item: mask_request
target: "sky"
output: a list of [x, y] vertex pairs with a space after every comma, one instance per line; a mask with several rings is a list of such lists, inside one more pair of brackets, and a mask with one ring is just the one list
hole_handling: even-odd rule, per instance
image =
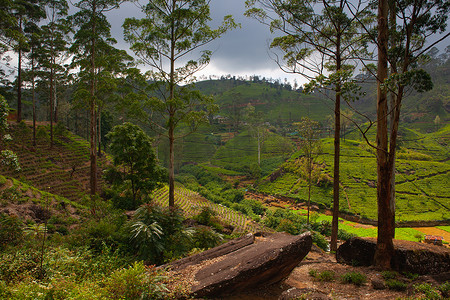
[[[213, 51], [213, 53], [210, 64], [195, 75], [198, 77], [203, 76], [216, 75], [220, 76], [230, 74], [235, 76], [256, 75], [263, 77], [284, 80], [285, 78], [292, 83], [296, 80], [300, 84], [307, 82], [299, 75], [288, 74], [282, 71], [271, 57], [271, 51], [268, 46], [274, 37], [270, 32], [268, 27], [253, 19], [244, 16], [245, 8], [245, 0], [212, 0], [210, 5], [212, 21], [210, 25], [213, 28], [217, 27], [222, 21], [225, 15], [232, 15], [235, 21], [241, 24], [241, 27], [228, 32], [218, 39], [208, 44], [207, 49]], [[112, 33], [118, 42], [115, 47], [127, 50], [130, 55], [129, 46], [123, 39], [123, 34], [122, 25], [125, 18], [130, 17], [140, 18], [143, 16], [136, 4], [128, 2], [121, 5], [120, 9], [108, 13], [107, 15], [112, 27], [111, 28]]]

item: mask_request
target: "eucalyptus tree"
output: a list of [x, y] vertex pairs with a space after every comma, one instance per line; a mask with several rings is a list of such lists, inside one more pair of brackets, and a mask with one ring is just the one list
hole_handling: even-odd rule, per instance
[[267, 133], [267, 127], [265, 124], [263, 113], [260, 111], [256, 111], [255, 107], [250, 104], [249, 103], [244, 112], [246, 120], [248, 123], [248, 130], [251, 136], [256, 139], [257, 145], [257, 158], [258, 168], [261, 164], [261, 155], [262, 149]]
[[36, 52], [36, 57], [40, 67], [40, 72], [41, 83], [48, 92], [49, 105], [50, 135], [51, 146], [53, 146], [53, 141], [54, 137], [53, 130], [53, 125], [57, 120], [57, 78], [63, 76], [66, 71], [64, 63], [68, 58], [68, 51], [69, 35], [71, 28], [66, 18], [68, 14], [69, 7], [66, 0], [42, 0], [47, 16], [46, 24], [41, 27], [41, 33], [40, 46], [32, 51]]
[[314, 165], [322, 151], [322, 147], [320, 138], [319, 123], [310, 119], [306, 117], [303, 117], [300, 122], [294, 124], [298, 127], [298, 131], [300, 136], [300, 147], [302, 152], [304, 156], [304, 169], [306, 172], [308, 180], [308, 189], [307, 212], [307, 224], [309, 224], [310, 214], [310, 202], [311, 198], [312, 178], [313, 173], [314, 169]]
[[77, 94], [82, 96], [89, 102], [90, 124], [90, 191], [92, 195], [97, 194], [97, 154], [96, 150], [97, 126], [97, 85], [98, 81], [97, 66], [97, 59], [99, 55], [99, 48], [104, 48], [103, 45], [111, 45], [116, 42], [111, 36], [110, 29], [110, 25], [104, 13], [118, 8], [123, 1], [121, 0], [81, 0], [74, 5], [80, 10], [70, 17], [73, 25], [77, 30], [74, 36], [74, 42], [71, 47], [71, 51], [74, 55], [73, 66], [80, 68], [80, 78], [89, 85], [88, 90], [84, 89]]
[[40, 0], [12, 0], [12, 7], [11, 12], [15, 22], [14, 27], [17, 32], [16, 38], [12, 44], [12, 48], [17, 54], [18, 61], [17, 72], [17, 122], [21, 122], [22, 118], [22, 68], [23, 52], [29, 52], [29, 47], [28, 42], [24, 34], [26, 27], [31, 26], [45, 17], [45, 12], [42, 8]]
[[[376, 77], [378, 85], [377, 90], [377, 128], [376, 145], [372, 145], [377, 149], [377, 177], [378, 227], [377, 246], [374, 258], [374, 264], [382, 268], [391, 268], [390, 262], [394, 252], [393, 241], [395, 234], [395, 162], [402, 101], [408, 90], [414, 89], [420, 92], [432, 89], [431, 77], [424, 70], [419, 68], [419, 63], [426, 53], [438, 43], [450, 35], [446, 30], [450, 7], [450, 2], [443, 0], [417, 1], [407, 0], [398, 0], [394, 1], [380, 0], [378, 4], [378, 25], [377, 36], [373, 37], [378, 53], [378, 61]], [[429, 38], [437, 33], [441, 34], [430, 42]], [[388, 97], [389, 92], [391, 96], [390, 104]]]
[[[131, 18], [126, 20], [123, 26], [126, 41], [130, 43], [133, 51], [151, 70], [145, 74], [148, 80], [152, 82], [151, 89], [147, 94], [147, 101], [151, 107], [151, 116], [150, 121], [155, 131], [169, 139], [169, 206], [174, 208], [174, 146], [175, 140], [192, 132], [202, 123], [207, 121], [208, 112], [214, 108], [212, 98], [204, 96], [187, 85], [194, 80], [194, 74], [203, 68], [209, 63], [212, 52], [204, 49], [205, 45], [218, 38], [230, 29], [238, 27], [231, 16], [226, 16], [221, 26], [212, 30], [208, 24], [210, 20], [210, 0], [150, 0], [144, 5], [140, 5], [145, 17], [141, 19]], [[186, 130], [183, 134], [175, 131], [184, 121]]]
[[342, 97], [345, 101], [354, 100], [358, 92], [358, 88], [353, 78], [353, 74], [357, 64], [355, 57], [367, 56], [367, 43], [369, 39], [363, 27], [373, 20], [371, 10], [361, 7], [361, 3], [357, 4], [355, 15], [350, 14], [345, 0], [309, 0], [305, 1], [287, 0], [246, 0], [247, 9], [246, 15], [252, 17], [269, 26], [272, 32], [282, 33], [279, 37], [274, 38], [270, 47], [280, 51], [284, 55], [280, 59], [275, 52], [276, 61], [282, 70], [289, 73], [300, 74], [311, 82], [303, 90], [309, 92], [315, 89], [329, 89], [333, 92], [334, 108], [334, 147], [333, 210], [332, 234], [330, 247], [332, 251], [337, 249], [337, 239], [339, 208], [339, 172], [340, 150], [341, 103]]

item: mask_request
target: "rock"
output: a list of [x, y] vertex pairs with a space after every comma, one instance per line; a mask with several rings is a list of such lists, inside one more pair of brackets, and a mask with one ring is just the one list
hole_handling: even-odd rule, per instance
[[255, 239], [254, 235], [250, 233], [244, 236], [230, 241], [217, 247], [208, 250], [170, 263], [160, 267], [163, 268], [169, 267], [173, 270], [180, 270], [192, 265], [198, 265], [204, 261], [213, 259], [230, 253], [249, 245], [253, 244]]
[[352, 238], [347, 241], [338, 247], [336, 254], [336, 258], [337, 262], [342, 263], [349, 264], [355, 266], [368, 266], [372, 265], [375, 251], [375, 243], [371, 240], [359, 238]]
[[[414, 273], [422, 275], [427, 274], [438, 274], [450, 271], [450, 250], [444, 247], [414, 242], [406, 241], [394, 240], [394, 247], [395, 251], [391, 263], [392, 269], [401, 272], [405, 272]], [[367, 266], [372, 264], [376, 245], [376, 240], [372, 238], [352, 238], [340, 246], [336, 253], [336, 260], [341, 263], [362, 265]]]
[[382, 290], [386, 288], [384, 281], [380, 279], [376, 278], [371, 281], [372, 285], [372, 287], [376, 290]]
[[[191, 295], [197, 297], [217, 297], [226, 294], [231, 294], [263, 285], [265, 286], [278, 282], [288, 276], [291, 272], [303, 259], [311, 249], [312, 241], [311, 234], [308, 232], [301, 235], [295, 236], [284, 233], [263, 234], [262, 236], [256, 237], [254, 243], [241, 248], [211, 259], [201, 261], [197, 259], [195, 263], [191, 260], [188, 265], [184, 263], [173, 263], [181, 274], [185, 273], [192, 277]], [[216, 252], [215, 248], [208, 251], [212, 253]], [[185, 271], [181, 270], [185, 267]]]
[[327, 296], [328, 295], [324, 292], [317, 290], [309, 288], [301, 288], [303, 289], [295, 288], [291, 288], [283, 292], [279, 298], [279, 300], [291, 300], [295, 299], [316, 300], [331, 300], [331, 298]]

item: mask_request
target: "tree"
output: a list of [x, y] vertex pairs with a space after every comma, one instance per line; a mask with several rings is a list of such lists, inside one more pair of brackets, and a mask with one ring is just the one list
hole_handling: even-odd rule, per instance
[[7, 102], [4, 97], [0, 94], [0, 163], [12, 168], [18, 171], [20, 167], [17, 156], [13, 151], [6, 149], [2, 149], [4, 148], [3, 143], [6, 141], [11, 139], [10, 135], [5, 133], [8, 128], [7, 118], [9, 111], [9, 107]]
[[318, 129], [319, 123], [303, 116], [300, 123], [296, 123], [300, 137], [300, 148], [304, 156], [305, 162], [304, 166], [308, 179], [308, 190], [307, 213], [307, 222], [309, 225], [310, 207], [311, 192], [312, 182], [312, 177], [315, 163], [317, 159], [321, 153], [321, 142]]
[[[374, 258], [374, 264], [380, 268], [389, 269], [394, 250], [392, 241], [395, 236], [395, 199], [394, 195], [395, 187], [395, 164], [401, 104], [408, 87], [420, 92], [432, 89], [431, 77], [423, 70], [418, 68], [418, 63], [425, 53], [440, 41], [449, 36], [450, 33], [445, 33], [450, 6], [448, 1], [435, 0], [429, 1], [395, 1], [379, 0], [378, 5], [378, 35], [376, 41], [378, 52], [378, 67], [376, 76], [378, 85], [377, 92], [377, 134], [376, 138], [377, 160], [377, 174], [378, 228], [377, 245]], [[435, 33], [444, 33], [444, 35], [430, 44], [426, 44], [428, 38]], [[387, 94], [392, 93], [392, 99], [389, 106]], [[391, 69], [390, 75], [388, 65]]]
[[16, 22], [15, 27], [19, 34], [15, 36], [18, 38], [15, 42], [13, 49], [18, 55], [17, 80], [17, 122], [22, 121], [22, 56], [23, 52], [27, 52], [29, 48], [28, 42], [24, 36], [24, 32], [28, 26], [32, 26], [46, 15], [42, 8], [39, 0], [12, 0], [12, 14], [14, 15]]
[[[281, 33], [281, 36], [274, 38], [270, 47], [280, 50], [284, 55], [281, 60], [276, 54], [276, 61], [282, 70], [289, 73], [300, 74], [311, 82], [305, 86], [304, 92], [310, 92], [314, 89], [323, 90], [330, 89], [333, 93], [332, 99], [334, 103], [334, 127], [335, 133], [334, 142], [333, 209], [332, 234], [330, 248], [335, 251], [337, 247], [337, 239], [339, 208], [339, 173], [340, 151], [341, 103], [342, 98], [347, 101], [355, 99], [355, 93], [359, 90], [353, 79], [353, 72], [357, 64], [354, 57], [366, 55], [366, 47], [369, 36], [363, 31], [364, 25], [372, 21], [372, 15], [369, 9], [360, 9], [362, 3], [356, 3], [357, 11], [353, 17], [346, 5], [347, 1], [343, 0], [282, 1], [276, 0], [246, 0], [247, 9], [246, 15], [252, 17], [269, 26], [272, 31]], [[354, 22], [358, 18], [359, 22]]]
[[[211, 29], [207, 23], [210, 19], [209, 0], [149, 0], [147, 4], [140, 7], [145, 17], [139, 20], [135, 18], [126, 19], [124, 26], [125, 40], [131, 44], [131, 48], [141, 60], [153, 69], [145, 74], [147, 79], [153, 83], [150, 87], [151, 91], [146, 94], [151, 110], [150, 122], [154, 130], [169, 139], [169, 206], [174, 207], [174, 158], [174, 141], [192, 132], [202, 123], [207, 121], [208, 112], [214, 109], [212, 98], [203, 95], [187, 86], [193, 79], [193, 75], [209, 63], [212, 52], [207, 50], [202, 50], [200, 56], [197, 60], [188, 60], [205, 45], [218, 38], [228, 30], [237, 26], [230, 16], [226, 16], [222, 25], [215, 29]], [[176, 131], [182, 121], [186, 124], [184, 133]]]
[[53, 147], [54, 134], [53, 125], [57, 120], [57, 78], [63, 76], [65, 72], [63, 64], [67, 58], [68, 46], [67, 48], [68, 39], [68, 35], [71, 30], [66, 18], [69, 8], [66, 0], [42, 0], [45, 7], [47, 18], [47, 23], [41, 27], [41, 33], [40, 46], [36, 49], [32, 49], [36, 54], [37, 60], [40, 66], [40, 71], [41, 83], [48, 92], [49, 105], [50, 133], [50, 143]]
[[78, 95], [82, 95], [89, 102], [90, 126], [90, 189], [91, 195], [97, 194], [97, 154], [96, 150], [97, 140], [97, 83], [98, 79], [97, 68], [98, 49], [103, 45], [110, 45], [116, 41], [111, 37], [109, 24], [104, 13], [117, 8], [124, 1], [120, 0], [81, 0], [75, 5], [79, 10], [75, 15], [71, 16], [72, 23], [78, 30], [74, 36], [74, 42], [71, 48], [72, 53], [74, 53], [74, 57], [73, 66], [80, 67], [80, 76], [84, 82], [88, 82], [89, 90], [82, 89]]
[[252, 137], [256, 139], [257, 143], [257, 155], [258, 153], [257, 160], [259, 168], [261, 164], [261, 157], [262, 147], [264, 143], [265, 138], [267, 134], [267, 127], [266, 127], [262, 112], [256, 112], [255, 107], [250, 104], [247, 105], [245, 112], [246, 120], [248, 123], [248, 130]]
[[440, 116], [438, 115], [437, 114], [434, 120], [434, 123], [436, 127], [436, 130], [438, 130], [440, 126], [441, 120]]
[[130, 123], [123, 123], [125, 124], [115, 126], [107, 136], [110, 140], [109, 150], [112, 156], [114, 166], [107, 170], [106, 177], [112, 184], [113, 190], [121, 194], [123, 198], [131, 197], [131, 203], [119, 203], [120, 208], [135, 209], [141, 204], [149, 200], [151, 192], [162, 183], [164, 173], [158, 166], [155, 154], [152, 147], [152, 139], [145, 134], [139, 127]]

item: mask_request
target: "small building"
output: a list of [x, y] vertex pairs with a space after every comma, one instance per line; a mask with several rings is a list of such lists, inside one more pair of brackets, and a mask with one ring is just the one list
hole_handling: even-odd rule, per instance
[[424, 238], [425, 243], [431, 244], [438, 245], [442, 246], [443, 244], [443, 237], [441, 236], [429, 235], [425, 235], [425, 240]]

